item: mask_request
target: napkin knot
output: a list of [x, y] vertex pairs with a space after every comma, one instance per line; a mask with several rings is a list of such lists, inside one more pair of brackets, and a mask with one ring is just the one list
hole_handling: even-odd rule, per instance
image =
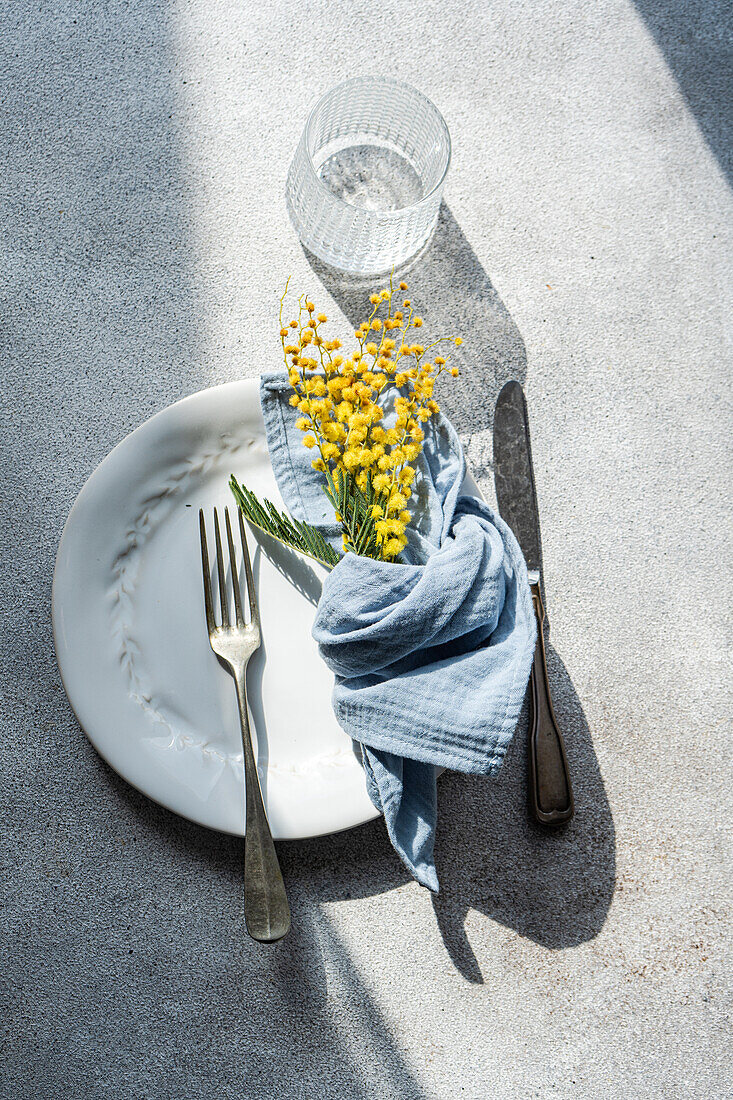
[[[334, 674], [333, 708], [340, 725], [361, 747], [369, 796], [384, 816], [392, 844], [416, 879], [434, 891], [438, 889], [433, 853], [437, 809], [436, 778], [440, 768], [487, 775], [498, 771], [518, 720], [533, 657], [536, 629], [525, 563], [513, 533], [492, 509], [474, 496], [460, 493], [466, 468], [458, 436], [446, 418], [439, 416], [428, 431], [416, 471], [420, 490], [403, 562], [395, 564], [346, 553], [325, 579], [312, 631], [324, 660]], [[313, 470], [288, 400], [291, 390], [284, 372], [261, 377], [261, 402], [272, 463], [285, 504], [296, 518], [318, 526], [330, 543], [340, 549], [341, 535], [322, 487], [322, 476]]]

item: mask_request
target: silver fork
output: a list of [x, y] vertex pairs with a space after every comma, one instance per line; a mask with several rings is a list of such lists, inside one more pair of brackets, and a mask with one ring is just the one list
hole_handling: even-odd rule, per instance
[[225, 569], [217, 510], [214, 508], [214, 529], [222, 624], [217, 627], [213, 606], [205, 521], [203, 511], [199, 510], [199, 519], [206, 621], [212, 650], [235, 681], [240, 719], [244, 759], [246, 814], [244, 919], [251, 937], [262, 942], [274, 942], [283, 937], [290, 928], [290, 913], [285, 888], [263, 802], [249, 726], [246, 686], [246, 670], [250, 657], [261, 645], [258, 608], [243, 518], [238, 509], [239, 529], [243, 552], [250, 616], [250, 622], [245, 621], [237, 564], [228, 509], [225, 507], [225, 523], [234, 594], [235, 623], [231, 624], [225, 582]]

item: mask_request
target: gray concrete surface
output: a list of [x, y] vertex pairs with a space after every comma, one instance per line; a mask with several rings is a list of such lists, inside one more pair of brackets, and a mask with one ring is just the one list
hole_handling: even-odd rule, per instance
[[[729, 878], [730, 361], [728, 348], [730, 301], [730, 7], [722, 3], [600, 2], [317, 2], [9, 3], [2, 3], [2, 527], [2, 923], [2, 1097], [100, 1100], [333, 1098], [718, 1100], [730, 1094]], [[413, 275], [413, 293], [431, 324], [451, 320], [465, 335], [461, 385], [445, 396], [479, 478], [489, 487], [492, 401], [505, 377], [521, 377], [530, 403], [552, 629], [552, 677], [576, 786], [578, 817], [565, 832], [550, 836], [527, 823], [524, 729], [496, 783], [449, 775], [442, 782], [438, 860], [444, 889], [436, 903], [404, 874], [378, 823], [332, 838], [282, 846], [295, 918], [291, 937], [270, 951], [247, 941], [241, 913], [242, 845], [173, 817], [128, 787], [99, 760], [72, 717], [56, 669], [48, 614], [54, 553], [65, 517], [85, 478], [116, 442], [151, 413], [204, 386], [255, 373], [286, 275], [337, 314], [356, 311], [357, 289], [311, 268], [285, 218], [283, 178], [309, 102], [336, 79], [368, 70], [396, 73], [423, 88], [443, 110], [454, 139], [454, 157], [437, 239]]]

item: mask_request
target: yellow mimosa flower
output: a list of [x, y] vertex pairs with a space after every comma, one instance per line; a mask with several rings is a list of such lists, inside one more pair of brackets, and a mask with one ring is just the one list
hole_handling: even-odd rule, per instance
[[[412, 330], [424, 327], [423, 317], [414, 315], [404, 280], [396, 289], [384, 288], [370, 295], [370, 313], [353, 331], [358, 346], [347, 355], [333, 354], [342, 346], [338, 338], [322, 339], [318, 327], [329, 320], [307, 297], [301, 296], [298, 320], [280, 321], [280, 336], [287, 373], [293, 392], [289, 404], [300, 413], [295, 422], [306, 447], [320, 452], [311, 462], [316, 472], [329, 474], [326, 487], [338, 523], [355, 525], [355, 516], [342, 516], [333, 493], [340, 495], [349, 479], [373, 502], [359, 523], [373, 525], [363, 529], [357, 545], [369, 547], [361, 552], [392, 562], [408, 543], [406, 531], [412, 512], [406, 507], [415, 490], [416, 466], [426, 434], [421, 426], [439, 411], [433, 396], [434, 372], [458, 375], [457, 367], [446, 370], [446, 357], [437, 354], [432, 362], [423, 361], [426, 348], [405, 338]], [[344, 549], [354, 552], [351, 536], [343, 531]], [[460, 347], [461, 337], [440, 337], [431, 347], [449, 339]], [[393, 309], [395, 294], [399, 294], [402, 308]], [[403, 340], [402, 346], [390, 335], [392, 331]], [[387, 416], [390, 428], [380, 423]]]

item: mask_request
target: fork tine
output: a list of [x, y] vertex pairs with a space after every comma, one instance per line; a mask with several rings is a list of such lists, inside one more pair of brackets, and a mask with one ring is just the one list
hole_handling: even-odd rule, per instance
[[225, 628], [229, 626], [229, 613], [226, 590], [225, 572], [217, 509], [214, 507], [214, 520], [215, 538], [217, 558], [217, 568], [219, 584], [219, 589], [222, 618], [222, 624]]
[[259, 627], [259, 615], [255, 588], [253, 578], [251, 564], [248, 547], [242, 512], [238, 508], [238, 514], [240, 534], [244, 555], [245, 571], [252, 624]]
[[205, 523], [203, 510], [199, 509], [199, 516], [200, 540], [201, 546], [202, 564], [205, 605], [207, 628], [210, 634], [215, 628], [215, 623], [213, 609], [209, 563]]
[[225, 522], [231, 569], [234, 593], [236, 620], [238, 626], [244, 626], [245, 622], [239, 582], [237, 562], [234, 546], [229, 514], [228, 507], [225, 507]]

